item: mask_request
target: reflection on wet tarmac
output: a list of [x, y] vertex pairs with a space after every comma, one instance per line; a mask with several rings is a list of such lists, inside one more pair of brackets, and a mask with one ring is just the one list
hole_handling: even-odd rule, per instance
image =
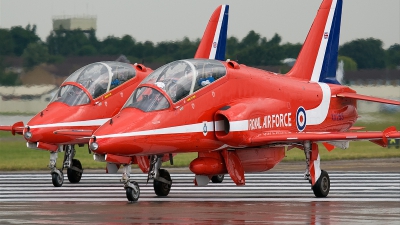
[[138, 202], [134, 203], [118, 202], [91, 203], [85, 202], [53, 202], [31, 203], [0, 203], [0, 224], [127, 224], [228, 224], [266, 224], [270, 223], [279, 224], [364, 224], [368, 223], [377, 224], [396, 224], [400, 219], [400, 202], [330, 202], [325, 202], [237, 202]]

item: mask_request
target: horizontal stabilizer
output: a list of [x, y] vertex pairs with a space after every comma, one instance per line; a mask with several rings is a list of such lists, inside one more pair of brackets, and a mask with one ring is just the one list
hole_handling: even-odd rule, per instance
[[342, 93], [335, 95], [338, 97], [349, 98], [358, 100], [362, 100], [376, 102], [383, 103], [387, 104], [400, 105], [400, 101], [391, 100], [382, 98], [368, 96], [355, 93]]

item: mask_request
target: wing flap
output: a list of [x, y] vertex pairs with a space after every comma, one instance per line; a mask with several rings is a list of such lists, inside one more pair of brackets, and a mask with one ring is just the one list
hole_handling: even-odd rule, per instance
[[294, 133], [290, 132], [286, 133], [274, 134], [259, 135], [250, 139], [252, 145], [263, 145], [281, 143], [296, 143], [304, 141], [320, 142], [339, 141], [349, 141], [364, 140], [368, 140], [383, 146], [387, 146], [388, 140], [390, 138], [400, 138], [400, 132], [394, 127], [390, 127], [382, 131], [371, 131], [349, 132], [308, 132]]
[[382, 98], [375, 97], [364, 95], [359, 94], [355, 93], [350, 93], [344, 92], [346, 93], [342, 93], [335, 95], [338, 97], [349, 98], [353, 99], [369, 101], [383, 103], [396, 105], [400, 105], [400, 101], [391, 100]]

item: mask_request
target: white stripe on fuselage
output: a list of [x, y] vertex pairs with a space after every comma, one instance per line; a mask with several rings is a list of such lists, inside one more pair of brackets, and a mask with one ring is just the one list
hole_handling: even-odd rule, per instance
[[[217, 26], [216, 31], [214, 36], [213, 41], [211, 44], [211, 49], [209, 57], [209, 59], [215, 59], [215, 55], [218, 48], [218, 44], [220, 34], [220, 30], [222, 25], [226, 5], [223, 5], [221, 8], [221, 9]], [[214, 43], [217, 43], [217, 46], [215, 47], [214, 48], [213, 44]]]
[[330, 32], [332, 24], [333, 17], [335, 12], [337, 2], [334, 0], [332, 3], [324, 30], [324, 33], [328, 31], [328, 38], [324, 39], [324, 34], [322, 35], [319, 49], [317, 57], [315, 62], [313, 71], [311, 79], [311, 81], [318, 82], [320, 78], [322, 65], [324, 60], [326, 49], [327, 44], [329, 40]]
[[330, 104], [331, 92], [329, 85], [325, 83], [316, 83], [321, 87], [322, 91], [322, 100], [320, 104], [320, 105], [313, 109], [310, 109], [306, 110], [306, 124], [309, 125], [316, 125], [320, 124], [325, 120], [328, 113], [329, 108]]
[[110, 119], [111, 118], [106, 118], [104, 119], [90, 120], [82, 121], [68, 122], [58, 123], [46, 124], [38, 125], [34, 125], [30, 126], [29, 124], [27, 125], [31, 128], [41, 128], [56, 127], [75, 126], [100, 126], [102, 125]]
[[[155, 135], [172, 134], [193, 133], [203, 133], [204, 129], [204, 123], [195, 123], [197, 124], [192, 124], [180, 126], [162, 128], [158, 129], [141, 131], [122, 133], [96, 136], [97, 139], [101, 138], [105, 138], [126, 137], [134, 136]], [[214, 122], [206, 122], [207, 132], [214, 131]], [[220, 129], [224, 129], [221, 127], [217, 128]], [[215, 130], [216, 131], [221, 131], [219, 130]]]

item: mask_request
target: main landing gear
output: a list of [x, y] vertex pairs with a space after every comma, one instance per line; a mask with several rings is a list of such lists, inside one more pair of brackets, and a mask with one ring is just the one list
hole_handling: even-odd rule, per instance
[[307, 166], [304, 175], [304, 179], [308, 180], [310, 183], [315, 196], [318, 197], [325, 197], [329, 194], [330, 188], [330, 179], [328, 173], [325, 171], [320, 169], [320, 159], [319, 155], [318, 146], [316, 143], [311, 143], [309, 140], [304, 143], [304, 150], [306, 158], [306, 162]]
[[[65, 145], [61, 150], [62, 151], [59, 150], [50, 153], [50, 161], [48, 166], [51, 170], [52, 182], [55, 187], [60, 187], [63, 185], [64, 179], [63, 172], [64, 168], [67, 168], [67, 174], [68, 180], [72, 183], [78, 183], [81, 179], [83, 171], [82, 166], [79, 160], [78, 159], [74, 159], [75, 154], [75, 150], [74, 145]], [[59, 152], [65, 151], [62, 170], [60, 170], [56, 168], [56, 163], [58, 155], [58, 151]]]
[[[156, 196], [167, 196], [171, 189], [172, 184], [172, 180], [170, 175], [168, 171], [160, 168], [162, 163], [162, 156], [153, 155], [155, 156], [151, 156], [150, 163], [150, 168], [148, 173], [148, 177], [147, 182], [149, 179], [153, 179], [153, 186]], [[140, 194], [140, 189], [138, 184], [134, 181], [130, 181], [130, 177], [131, 165], [124, 165], [122, 179], [121, 177], [121, 182], [124, 183], [124, 187], [126, 191], [126, 196], [129, 202], [133, 202], [138, 201]]]

